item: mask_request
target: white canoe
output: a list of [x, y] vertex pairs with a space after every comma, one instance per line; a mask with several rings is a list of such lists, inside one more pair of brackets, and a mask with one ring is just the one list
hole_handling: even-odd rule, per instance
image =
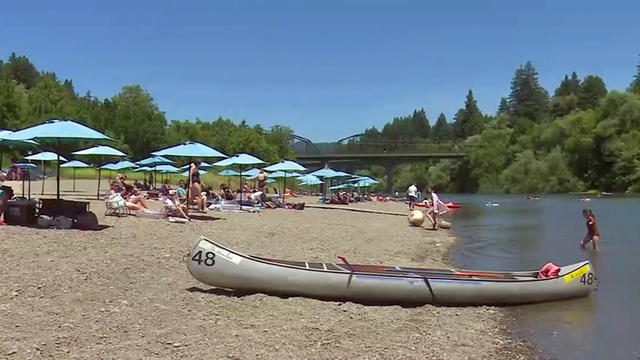
[[595, 288], [596, 280], [590, 261], [586, 261], [562, 267], [558, 277], [537, 280], [537, 271], [500, 272], [418, 268], [393, 266], [354, 265], [343, 263], [325, 263], [278, 260], [241, 254], [202, 237], [194, 241], [188, 260], [188, 269], [195, 278], [208, 285], [245, 292], [260, 292], [273, 295], [302, 296], [315, 298], [368, 303], [404, 304], [477, 305], [511, 305], [559, 300], [587, 296]]

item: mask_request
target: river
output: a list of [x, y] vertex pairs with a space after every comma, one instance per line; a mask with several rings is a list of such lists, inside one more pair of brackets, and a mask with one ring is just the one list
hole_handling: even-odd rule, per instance
[[[527, 200], [525, 196], [441, 195], [445, 199], [463, 203], [462, 208], [453, 210], [453, 229], [462, 241], [458, 249], [454, 252], [453, 261], [457, 267], [502, 270], [535, 269], [550, 261], [561, 265], [588, 259], [592, 261], [599, 282], [597, 290], [588, 298], [508, 308], [516, 315], [518, 333], [532, 340], [543, 351], [542, 356], [560, 359], [640, 359], [640, 198], [620, 197], [594, 197], [590, 202], [580, 202], [578, 196], [546, 196], [539, 200]], [[580, 211], [586, 207], [591, 208], [596, 216], [601, 236], [601, 250], [597, 253], [579, 248], [579, 240], [586, 234], [586, 227]], [[488, 200], [501, 205], [493, 207], [483, 206]]]

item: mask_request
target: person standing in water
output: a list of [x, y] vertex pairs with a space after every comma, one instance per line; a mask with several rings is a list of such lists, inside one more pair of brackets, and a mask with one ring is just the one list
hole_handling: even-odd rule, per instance
[[415, 203], [418, 201], [417, 195], [417, 191], [418, 191], [416, 186], [414, 182], [408, 187], [407, 192], [407, 198], [409, 202], [409, 209], [410, 211], [414, 210]]
[[600, 234], [596, 223], [595, 216], [591, 209], [583, 209], [582, 214], [586, 221], [587, 231], [587, 235], [581, 240], [580, 244], [581, 248], [585, 248], [586, 245], [590, 242], [592, 242], [593, 250], [599, 250], [599, 238]]

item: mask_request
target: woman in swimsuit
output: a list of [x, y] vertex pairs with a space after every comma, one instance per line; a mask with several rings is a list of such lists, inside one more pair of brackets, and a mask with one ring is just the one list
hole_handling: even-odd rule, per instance
[[599, 238], [600, 234], [596, 223], [595, 216], [591, 210], [592, 209], [583, 209], [582, 213], [584, 218], [586, 219], [587, 235], [581, 240], [580, 244], [583, 249], [590, 242], [592, 242], [593, 250], [599, 250]]
[[202, 192], [202, 185], [200, 179], [200, 175], [198, 167], [199, 162], [194, 162], [191, 164], [190, 171], [191, 182], [190, 193], [190, 203], [195, 203], [199, 207], [202, 212], [205, 212], [206, 200], [207, 198], [203, 199]]

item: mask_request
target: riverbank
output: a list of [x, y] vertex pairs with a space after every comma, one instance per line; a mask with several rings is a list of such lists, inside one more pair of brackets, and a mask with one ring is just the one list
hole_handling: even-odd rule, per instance
[[[300, 211], [272, 210], [254, 214], [209, 212], [188, 224], [174, 224], [154, 219], [104, 217], [104, 202], [91, 200], [91, 208], [106, 228], [97, 232], [43, 230], [8, 226], [0, 226], [0, 253], [4, 254], [0, 267], [0, 314], [0, 356], [10, 358], [167, 358], [357, 359], [524, 359], [530, 357], [529, 346], [510, 338], [508, 326], [511, 317], [500, 309], [489, 307], [452, 308], [429, 306], [406, 308], [398, 306], [370, 306], [293, 297], [284, 299], [260, 294], [237, 297], [214, 292], [188, 275], [184, 258], [192, 239], [203, 234], [241, 252], [292, 260], [332, 261], [341, 254], [354, 263], [397, 264], [431, 267], [450, 267], [450, 252], [457, 240], [451, 231], [435, 232], [408, 226], [405, 217], [315, 209]], [[90, 198], [95, 192], [95, 181], [80, 180], [75, 187], [83, 192], [65, 194], [65, 198]], [[387, 211], [407, 211], [401, 203], [370, 203], [362, 206]], [[46, 192], [53, 192], [55, 184], [48, 182]], [[71, 188], [66, 179], [63, 188]]]

